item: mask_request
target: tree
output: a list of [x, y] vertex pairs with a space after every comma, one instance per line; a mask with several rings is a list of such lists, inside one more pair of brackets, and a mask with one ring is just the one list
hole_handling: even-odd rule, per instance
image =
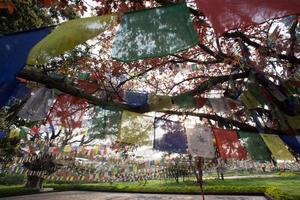
[[[67, 59], [69, 53], [59, 58], [55, 58], [49, 63], [43, 66], [27, 66], [18, 76], [27, 80], [44, 85], [49, 88], [54, 88], [60, 91], [85, 100], [92, 106], [98, 106], [102, 107], [113, 106], [122, 109], [140, 113], [150, 112], [149, 107], [143, 106], [133, 108], [118, 99], [123, 91], [128, 89], [139, 90], [146, 87], [148, 92], [161, 95], [171, 95], [174, 102], [177, 98], [193, 97], [206, 98], [211, 96], [212, 92], [216, 92], [221, 96], [231, 100], [235, 106], [227, 112], [217, 112], [208, 104], [201, 108], [196, 109], [190, 108], [181, 108], [166, 110], [158, 113], [165, 116], [173, 115], [198, 117], [207, 124], [213, 125], [222, 128], [228, 128], [258, 133], [256, 127], [259, 123], [263, 124], [265, 133], [288, 133], [299, 134], [298, 130], [288, 123], [288, 119], [281, 116], [295, 116], [299, 114], [298, 67], [300, 63], [299, 53], [299, 20], [295, 17], [274, 20], [255, 26], [231, 31], [222, 36], [217, 36], [211, 27], [209, 22], [202, 12], [190, 5], [191, 12], [195, 28], [200, 38], [200, 42], [194, 47], [180, 53], [159, 58], [151, 58], [128, 63], [124, 63], [109, 59], [109, 51], [113, 38], [114, 30], [108, 30], [113, 34], [100, 34], [91, 45], [80, 46], [81, 50], [75, 58], [71, 56]], [[63, 10], [75, 8], [83, 11], [90, 6], [97, 15], [107, 14], [112, 12], [116, 13], [170, 4], [173, 2], [167, 0], [147, 1], [126, 1], [120, 2], [113, 0], [101, 0], [95, 7], [82, 1], [50, 1], [52, 8], [59, 8]], [[246, 93], [254, 88], [259, 88], [263, 90], [268, 98], [272, 100], [272, 104], [267, 106], [259, 106], [253, 109], [236, 102], [241, 93]], [[85, 81], [96, 87], [95, 91], [89, 92], [77, 86], [78, 76], [84, 72], [92, 75]], [[274, 87], [276, 91], [280, 91], [286, 99], [282, 101], [276, 99], [276, 94], [264, 89]], [[102, 47], [96, 51], [92, 48], [96, 45]], [[68, 131], [64, 134], [72, 135], [72, 131]], [[60, 77], [49, 76], [54, 73]], [[7, 28], [6, 34], [12, 29]], [[179, 78], [174, 83], [174, 77]], [[8, 13], [2, 14], [7, 17]], [[195, 70], [190, 70], [193, 66]]]

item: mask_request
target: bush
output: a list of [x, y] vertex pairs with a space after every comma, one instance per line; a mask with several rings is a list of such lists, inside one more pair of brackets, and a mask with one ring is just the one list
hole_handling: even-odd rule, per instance
[[24, 175], [14, 174], [7, 174], [1, 173], [0, 176], [0, 185], [17, 185], [24, 184], [25, 177]]
[[23, 186], [10, 186], [12, 187], [8, 187], [0, 188], [0, 197], [14, 196], [21, 195], [34, 194], [39, 192], [39, 189], [36, 189], [26, 188]]

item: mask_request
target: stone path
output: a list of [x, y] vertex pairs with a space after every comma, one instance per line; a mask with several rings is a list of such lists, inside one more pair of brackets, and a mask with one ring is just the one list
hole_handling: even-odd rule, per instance
[[[0, 200], [57, 200], [202, 200], [201, 195], [183, 195], [151, 194], [129, 193], [110, 193], [100, 192], [78, 191], [68, 191], [66, 192], [54, 192], [38, 194], [28, 195], [22, 196], [10, 197], [0, 198]], [[204, 200], [266, 200], [266, 198], [261, 196], [228, 196], [210, 195], [206, 195]]]

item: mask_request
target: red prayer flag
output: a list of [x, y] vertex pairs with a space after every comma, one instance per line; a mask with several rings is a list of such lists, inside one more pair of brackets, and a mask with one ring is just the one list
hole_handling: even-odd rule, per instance
[[220, 156], [224, 159], [230, 159], [230, 158], [242, 160], [247, 159], [247, 153], [243, 146], [242, 146], [240, 142], [237, 134], [236, 131], [232, 130], [227, 130], [215, 128], [212, 128], [213, 132], [216, 139], [216, 143]]
[[16, 8], [15, 4], [11, 2], [0, 2], [0, 9], [7, 9], [10, 14], [14, 14], [13, 13]]
[[195, 0], [197, 5], [198, 9], [204, 12], [204, 13], [212, 23], [214, 29], [218, 35], [221, 35], [225, 32], [229, 30], [244, 27], [255, 24], [259, 24], [267, 21], [270, 19], [278, 18], [290, 15], [300, 15], [300, 0], [290, 0], [286, 1], [282, 0], [221, 0]]

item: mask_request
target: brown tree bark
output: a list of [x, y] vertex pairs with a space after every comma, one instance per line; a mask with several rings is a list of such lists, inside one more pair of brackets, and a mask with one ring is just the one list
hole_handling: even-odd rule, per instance
[[40, 177], [33, 175], [28, 175], [27, 178], [25, 187], [30, 188], [34, 188], [41, 189], [43, 184], [44, 179]]

